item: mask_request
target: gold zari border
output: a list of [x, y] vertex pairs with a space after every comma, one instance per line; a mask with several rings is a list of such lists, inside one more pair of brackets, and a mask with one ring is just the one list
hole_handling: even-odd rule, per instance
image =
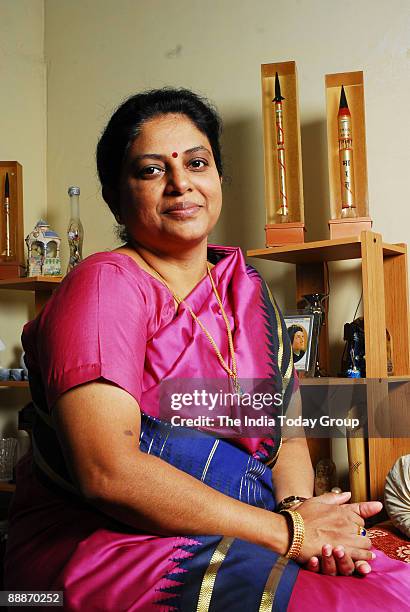
[[277, 560], [271, 571], [265, 586], [260, 605], [259, 612], [272, 612], [272, 609], [277, 589], [283, 573], [288, 563], [288, 559], [284, 557], [280, 556]]
[[[280, 373], [282, 372], [282, 368], [284, 355], [283, 340], [282, 327], [279, 312], [274, 299], [268, 285], [266, 284], [268, 295], [275, 313], [277, 328], [279, 348], [278, 353], [278, 368]], [[293, 369], [293, 362], [292, 351], [290, 354], [290, 358], [285, 375], [282, 379], [282, 401], [290, 381], [290, 377]], [[282, 438], [281, 436], [277, 452], [270, 460], [266, 462], [266, 467], [273, 466], [277, 459], [282, 446]]]
[[220, 567], [225, 559], [229, 549], [235, 538], [231, 537], [224, 537], [215, 550], [213, 554], [208, 567], [204, 575], [202, 582], [196, 610], [199, 612], [208, 612], [212, 596], [217, 573]]
[[211, 450], [209, 454], [201, 477], [201, 481], [204, 482], [205, 479], [211, 462], [215, 452], [219, 444], [220, 440], [221, 439], [216, 439]]

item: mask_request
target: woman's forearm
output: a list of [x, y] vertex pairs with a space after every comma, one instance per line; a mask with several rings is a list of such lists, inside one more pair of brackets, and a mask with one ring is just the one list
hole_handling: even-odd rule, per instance
[[123, 390], [113, 385], [97, 382], [92, 382], [68, 391], [57, 401], [53, 414], [62, 449], [73, 480], [87, 500], [109, 515], [138, 529], [150, 533], [165, 534], [197, 535], [202, 534], [235, 536], [268, 547], [280, 553], [287, 552], [289, 535], [285, 518], [263, 509], [257, 508], [226, 496], [159, 458], [140, 451], [138, 443], [140, 436], [140, 411], [135, 399]]
[[[276, 463], [272, 471], [272, 476], [275, 498], [278, 503], [287, 497], [294, 495], [308, 498], [313, 496], [313, 491], [314, 481], [312, 465], [303, 427], [285, 427], [281, 429], [284, 441]], [[298, 388], [293, 394], [289, 405], [286, 412], [287, 417], [295, 419], [302, 416], [302, 406], [300, 390]]]
[[275, 466], [272, 471], [272, 478], [273, 482], [275, 499], [279, 502], [288, 496], [295, 495], [307, 498], [312, 497], [314, 482], [313, 470], [305, 437], [300, 438], [289, 438], [284, 442]]
[[89, 500], [100, 509], [114, 518], [141, 530], [164, 535], [198, 535], [203, 534], [232, 536], [242, 538], [284, 554], [289, 546], [289, 534], [285, 518], [259, 508], [254, 507], [224, 495], [155, 456], [147, 455], [139, 451], [121, 462], [117, 468], [117, 474], [109, 479], [102, 478], [98, 485], [96, 480], [95, 491], [87, 493]]

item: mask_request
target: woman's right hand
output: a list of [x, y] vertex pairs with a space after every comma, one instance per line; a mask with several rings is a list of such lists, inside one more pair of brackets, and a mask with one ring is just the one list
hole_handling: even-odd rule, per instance
[[334, 547], [342, 545], [347, 553], [355, 561], [363, 560], [367, 561], [373, 558], [371, 551], [371, 540], [366, 536], [358, 535], [359, 528], [364, 526], [364, 519], [378, 513], [381, 509], [381, 504], [377, 502], [366, 502], [359, 504], [348, 504], [350, 492], [340, 494], [330, 493], [314, 498], [310, 498], [297, 507], [297, 511], [301, 514], [305, 525], [305, 536], [298, 562], [304, 564], [312, 557], [322, 555], [322, 546], [327, 545]]

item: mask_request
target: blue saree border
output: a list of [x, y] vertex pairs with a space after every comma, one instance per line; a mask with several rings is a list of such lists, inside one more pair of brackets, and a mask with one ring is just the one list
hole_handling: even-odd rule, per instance
[[[212, 565], [217, 549], [226, 538], [215, 536], [200, 536], [195, 538], [200, 545], [178, 547], [190, 552], [194, 555], [178, 561], [178, 567], [187, 571], [183, 573], [166, 574], [165, 578], [176, 581], [176, 585], [158, 590], [164, 594], [169, 593], [169, 598], [160, 598], [155, 602], [159, 606], [166, 605], [179, 612], [268, 612], [283, 612], [287, 609], [294, 585], [300, 568], [295, 562], [286, 560], [278, 554], [263, 547], [237, 538], [229, 538], [230, 542], [226, 545], [227, 550], [217, 569], [213, 570]], [[267, 591], [267, 585], [272, 573], [276, 574], [273, 588]], [[203, 587], [210, 569], [213, 576], [209, 583]], [[270, 602], [267, 609], [266, 601]], [[202, 597], [206, 590], [206, 597]]]

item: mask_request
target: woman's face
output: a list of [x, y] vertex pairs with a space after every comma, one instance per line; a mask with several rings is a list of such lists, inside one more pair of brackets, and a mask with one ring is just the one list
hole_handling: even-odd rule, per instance
[[144, 123], [141, 131], [130, 147], [123, 168], [120, 190], [120, 208], [121, 220], [134, 240], [146, 248], [158, 252], [165, 252], [170, 249], [196, 245], [204, 241], [217, 222], [220, 213], [222, 200], [221, 183], [208, 139], [185, 115], [175, 114], [169, 114], [156, 117]]
[[292, 347], [294, 352], [298, 352], [304, 349], [304, 335], [302, 331], [297, 331], [294, 336]]

